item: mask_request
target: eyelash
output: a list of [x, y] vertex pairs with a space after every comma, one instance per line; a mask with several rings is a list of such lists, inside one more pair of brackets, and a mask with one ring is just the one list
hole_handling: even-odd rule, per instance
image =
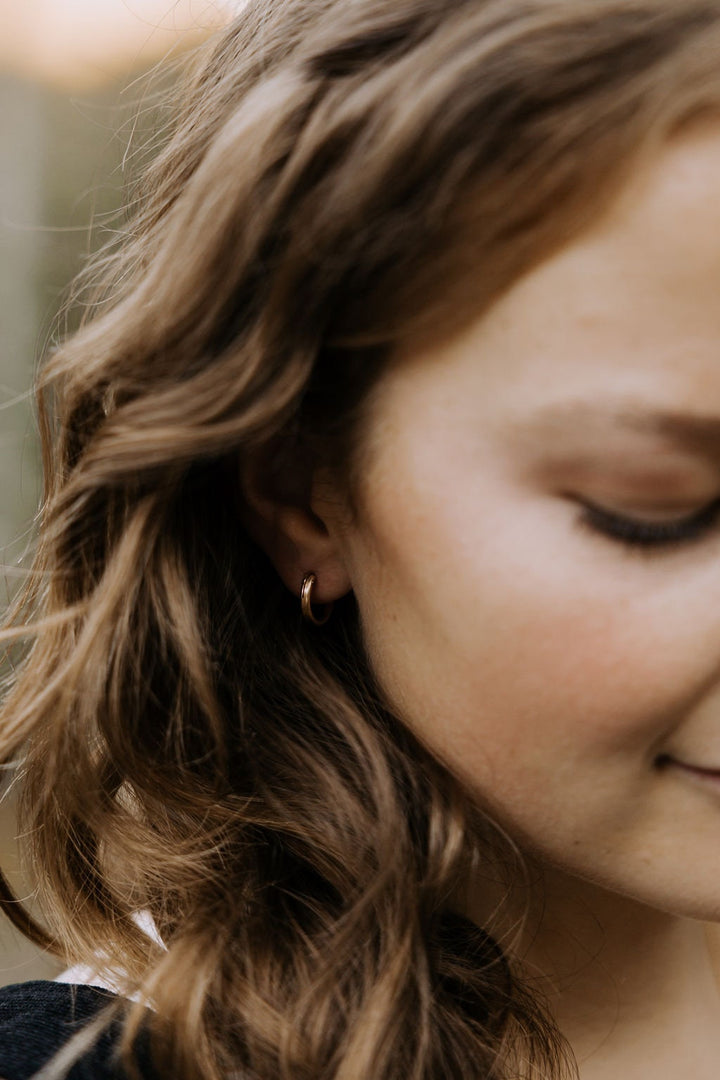
[[581, 526], [627, 547], [650, 555], [655, 551], [671, 550], [700, 540], [714, 528], [720, 515], [720, 497], [691, 515], [678, 520], [665, 522], [652, 522], [629, 518], [591, 504], [583, 503], [584, 511], [579, 520]]

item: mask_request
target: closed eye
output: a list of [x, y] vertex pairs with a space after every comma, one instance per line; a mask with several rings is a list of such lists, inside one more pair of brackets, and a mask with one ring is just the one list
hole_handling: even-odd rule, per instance
[[580, 526], [628, 547], [652, 549], [667, 548], [688, 544], [701, 539], [714, 528], [720, 517], [720, 497], [688, 516], [664, 521], [649, 521], [624, 515], [582, 500], [583, 511], [578, 520]]

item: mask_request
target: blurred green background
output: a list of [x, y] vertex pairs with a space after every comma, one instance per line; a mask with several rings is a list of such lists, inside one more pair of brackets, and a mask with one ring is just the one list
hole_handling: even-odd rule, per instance
[[[0, 389], [0, 558], [5, 578], [3, 602], [16, 583], [21, 558], [31, 537], [40, 484], [37, 437], [30, 389], [35, 365], [46, 341], [63, 293], [91, 249], [103, 236], [98, 226], [91, 237], [88, 224], [94, 218], [99, 225], [122, 204], [122, 138], [113, 125], [122, 122], [121, 86], [113, 84], [73, 93], [7, 73], [0, 80]], [[0, 920], [0, 984], [56, 974], [57, 963], [37, 953], [5, 919]], [[17, 895], [24, 896], [28, 888], [18, 873], [14, 839], [15, 829], [13, 798], [7, 777], [0, 809], [0, 858], [3, 868], [8, 867]]]
[[[54, 319], [70, 281], [115, 225], [138, 148], [149, 143], [165, 117], [156, 100], [171, 79], [168, 53], [175, 58], [218, 24], [219, 8], [203, 9], [202, 17], [185, 5], [164, 4], [165, 25], [159, 26], [156, 0], [95, 0], [94, 8], [82, 8], [81, 1], [27, 0], [27, 6], [13, 10], [0, 46], [0, 494], [0, 560], [5, 582], [2, 603], [17, 584], [23, 554], [30, 542], [40, 487], [38, 443], [31, 392], [34, 369], [52, 331]], [[57, 974], [58, 964], [28, 944], [0, 915], [0, 985]], [[18, 869], [11, 775], [0, 779], [0, 862], [20, 898], [30, 890]], [[53, 42], [50, 15], [57, 18], [66, 43], [62, 54], [59, 28]], [[103, 4], [116, 21], [109, 27], [102, 23]], [[16, 46], [13, 50], [13, 17], [18, 24]], [[144, 76], [149, 69], [155, 72], [150, 83]]]

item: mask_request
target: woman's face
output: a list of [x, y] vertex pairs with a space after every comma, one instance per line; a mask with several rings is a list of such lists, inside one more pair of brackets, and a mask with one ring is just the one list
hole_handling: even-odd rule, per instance
[[[674, 140], [594, 229], [526, 276], [485, 315], [453, 340], [410, 343], [383, 378], [371, 405], [358, 519], [339, 538], [359, 603], [371, 662], [395, 710], [476, 794], [520, 845], [553, 866], [671, 912], [720, 919], [720, 515], [706, 514], [682, 536], [681, 524], [720, 499], [720, 128], [704, 128]], [[674, 542], [632, 546], [633, 522], [666, 525], [682, 537]]]

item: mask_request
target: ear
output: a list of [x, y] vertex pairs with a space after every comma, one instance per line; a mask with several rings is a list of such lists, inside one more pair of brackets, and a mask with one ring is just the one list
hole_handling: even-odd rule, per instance
[[312, 571], [317, 579], [313, 594], [313, 603], [324, 604], [338, 599], [351, 590], [351, 581], [342, 555], [341, 534], [342, 515], [339, 498], [333, 499], [325, 482], [318, 478], [303, 484], [293, 484], [292, 490], [284, 490], [272, 480], [272, 469], [263, 469], [261, 463], [253, 463], [244, 470], [241, 479], [244, 508], [243, 518], [250, 534], [272, 561], [282, 581], [295, 595], [299, 596], [305, 576]]

